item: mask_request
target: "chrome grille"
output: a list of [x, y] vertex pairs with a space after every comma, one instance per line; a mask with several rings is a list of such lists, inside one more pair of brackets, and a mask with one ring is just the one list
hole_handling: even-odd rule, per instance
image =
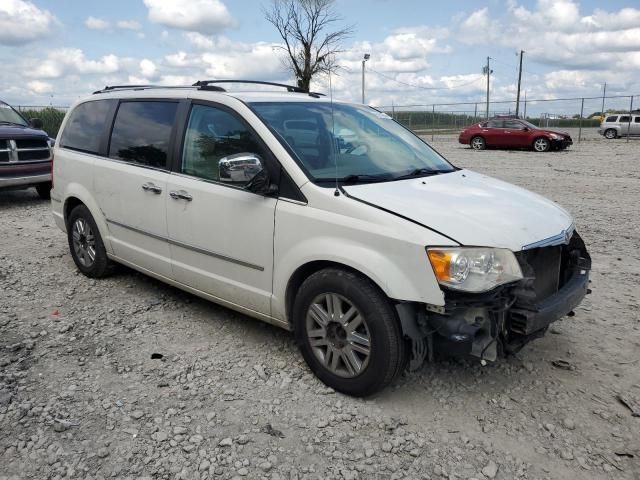
[[29, 162], [47, 160], [50, 158], [50, 149], [47, 141], [39, 136], [35, 138], [30, 138], [10, 139], [0, 140], [0, 163]]

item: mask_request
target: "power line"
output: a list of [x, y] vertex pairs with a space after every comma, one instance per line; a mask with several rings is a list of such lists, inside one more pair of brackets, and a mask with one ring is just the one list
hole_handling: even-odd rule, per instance
[[370, 71], [384, 78], [395, 82], [402, 85], [424, 90], [450, 90], [463, 87], [471, 84], [476, 82], [483, 77], [479, 77], [471, 81], [461, 84], [449, 87], [426, 87], [405, 82], [401, 81], [377, 71], [369, 68], [369, 72]]

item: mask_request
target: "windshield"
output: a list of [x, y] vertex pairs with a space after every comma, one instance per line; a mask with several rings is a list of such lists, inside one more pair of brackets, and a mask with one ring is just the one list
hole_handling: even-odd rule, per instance
[[17, 113], [12, 107], [5, 103], [0, 102], [0, 123], [7, 123], [18, 124], [23, 126], [27, 126], [27, 123], [22, 116]]
[[356, 182], [385, 181], [408, 177], [450, 172], [455, 170], [447, 161], [425, 143], [385, 114], [369, 107], [337, 103], [333, 104], [333, 116], [331, 104], [326, 102], [255, 102], [250, 105], [264, 122], [281, 137], [295, 153], [313, 181], [321, 182], [335, 179]]
[[527, 127], [531, 129], [537, 129], [539, 128], [535, 125], [527, 121], [523, 120], [518, 120]]

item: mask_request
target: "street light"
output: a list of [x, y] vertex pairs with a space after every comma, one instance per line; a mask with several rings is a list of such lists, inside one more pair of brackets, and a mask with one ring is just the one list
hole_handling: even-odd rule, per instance
[[365, 62], [369, 60], [370, 59], [370, 55], [369, 53], [365, 53], [362, 62], [362, 102], [364, 105], [365, 101]]

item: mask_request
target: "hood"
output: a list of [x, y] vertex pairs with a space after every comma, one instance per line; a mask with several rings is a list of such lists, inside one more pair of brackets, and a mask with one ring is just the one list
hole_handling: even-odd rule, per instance
[[32, 127], [13, 125], [8, 125], [0, 124], [0, 138], [12, 138], [29, 137], [40, 136], [44, 137], [49, 138], [47, 134], [43, 130], [31, 128]]
[[569, 213], [550, 200], [524, 189], [481, 174], [466, 170], [427, 177], [398, 181], [345, 186], [346, 192], [351, 196], [408, 218], [453, 239], [462, 245], [500, 247], [518, 251], [524, 247], [553, 237], [572, 227], [573, 219]]
[[539, 130], [546, 133], [553, 133], [565, 136], [570, 137], [570, 134], [568, 132], [554, 129], [544, 128], [540, 128], [537, 130]]

